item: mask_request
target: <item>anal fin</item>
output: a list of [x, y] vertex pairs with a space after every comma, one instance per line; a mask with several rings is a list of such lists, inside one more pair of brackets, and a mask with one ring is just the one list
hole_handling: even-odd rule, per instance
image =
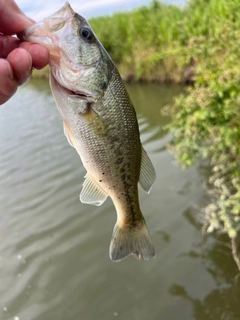
[[141, 169], [140, 172], [139, 183], [144, 190], [148, 193], [149, 193], [152, 187], [152, 186], [156, 179], [156, 173], [152, 163], [147, 153], [143, 147], [142, 148]]
[[83, 188], [80, 194], [80, 201], [83, 203], [99, 206], [106, 200], [107, 196], [99, 187], [94, 181], [87, 173], [83, 184]]

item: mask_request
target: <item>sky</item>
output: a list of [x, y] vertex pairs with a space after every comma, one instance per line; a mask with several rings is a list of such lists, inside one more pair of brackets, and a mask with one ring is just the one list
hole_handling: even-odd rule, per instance
[[[74, 11], [80, 14], [86, 18], [102, 15], [108, 15], [118, 11], [123, 11], [129, 10], [136, 7], [149, 4], [152, 0], [68, 0]], [[39, 1], [29, 0], [15, 0], [18, 5], [23, 12], [28, 16], [34, 20], [39, 21], [55, 12], [59, 9], [65, 4], [66, 0], [43, 0]], [[164, 3], [174, 4], [182, 6], [187, 0], [162, 0], [163, 4]]]

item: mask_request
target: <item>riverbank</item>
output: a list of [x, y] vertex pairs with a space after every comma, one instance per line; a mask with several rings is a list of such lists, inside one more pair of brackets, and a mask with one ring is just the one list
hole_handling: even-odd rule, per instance
[[[240, 129], [240, 73], [239, 68], [240, 48], [240, 3], [233, 0], [210, 0], [208, 1], [190, 1], [192, 15], [189, 19], [190, 23], [196, 22], [195, 26], [200, 30], [199, 34], [189, 40], [189, 52], [197, 59], [198, 63], [194, 86], [188, 90], [188, 94], [180, 96], [171, 110], [172, 122], [169, 128], [172, 132], [174, 138], [171, 147], [178, 162], [187, 167], [191, 165], [198, 159], [207, 159], [211, 168], [209, 180], [207, 184], [207, 190], [211, 197], [210, 203], [204, 209], [204, 232], [226, 232], [231, 239], [232, 251], [236, 263], [240, 271]], [[196, 19], [197, 11], [202, 19]]]

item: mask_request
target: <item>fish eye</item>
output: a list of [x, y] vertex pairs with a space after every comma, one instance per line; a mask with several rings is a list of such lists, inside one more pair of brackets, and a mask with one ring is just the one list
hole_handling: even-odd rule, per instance
[[80, 34], [84, 40], [88, 42], [92, 42], [94, 38], [94, 36], [91, 30], [86, 28], [82, 28], [80, 31]]

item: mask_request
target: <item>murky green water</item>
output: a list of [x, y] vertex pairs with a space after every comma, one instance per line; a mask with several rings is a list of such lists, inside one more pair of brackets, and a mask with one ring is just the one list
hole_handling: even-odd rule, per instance
[[197, 211], [196, 206], [202, 206], [206, 201], [203, 184], [204, 169], [195, 167], [183, 172], [180, 168], [173, 165], [173, 158], [164, 147], [172, 137], [161, 128], [170, 120], [160, 115], [160, 109], [171, 100], [173, 95], [179, 92], [179, 88], [154, 85], [136, 85], [127, 87], [138, 112], [142, 141], [154, 164], [157, 172], [157, 180], [150, 194], [146, 194], [140, 190], [140, 204], [148, 224], [156, 250], [157, 256], [150, 262], [138, 261], [131, 257], [119, 263], [112, 263], [108, 256], [108, 250], [116, 215], [110, 199], [100, 207], [81, 204], [78, 199], [85, 171], [75, 150], [69, 146], [63, 134], [61, 120], [46, 82], [42, 81], [35, 81], [20, 89], [15, 97], [0, 108], [0, 320], [91, 320], [95, 319], [108, 320], [113, 319], [136, 320], [193, 320], [218, 319], [231, 320], [240, 319], [240, 287], [236, 268], [224, 238], [202, 237], [201, 227], [196, 221]]

